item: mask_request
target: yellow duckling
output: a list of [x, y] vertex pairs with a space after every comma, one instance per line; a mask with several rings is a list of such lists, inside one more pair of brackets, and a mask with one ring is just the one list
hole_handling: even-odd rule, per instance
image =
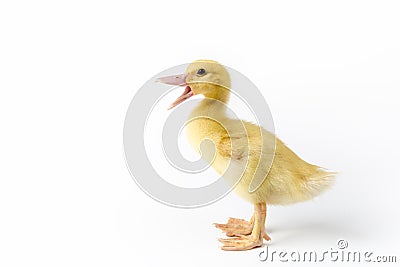
[[[202, 94], [206, 97], [200, 103], [192, 112], [190, 116], [192, 120], [186, 125], [187, 135], [192, 146], [200, 153], [200, 143], [207, 138], [213, 142], [213, 147], [202, 147], [203, 155], [205, 150], [215, 151], [214, 157], [207, 158], [218, 173], [223, 174], [231, 167], [238, 170], [241, 179], [236, 185], [235, 190], [240, 196], [254, 204], [254, 214], [249, 221], [241, 219], [230, 218], [226, 224], [215, 224], [215, 226], [225, 232], [229, 238], [221, 239], [223, 250], [246, 250], [261, 246], [264, 238], [268, 241], [270, 238], [265, 231], [266, 209], [266, 204], [287, 204], [309, 200], [318, 195], [333, 184], [335, 173], [329, 172], [318, 166], [307, 163], [300, 158], [281, 141], [272, 134], [259, 126], [245, 121], [229, 118], [226, 114], [226, 104], [229, 100], [231, 83], [229, 74], [225, 68], [217, 62], [208, 60], [198, 60], [189, 65], [184, 74], [160, 78], [157, 80], [167, 84], [185, 86], [185, 92], [169, 107], [172, 108], [194, 95]], [[261, 178], [262, 184], [252, 191], [248, 189], [252, 180]], [[275, 144], [273, 158], [264, 144]], [[229, 181], [230, 177], [223, 176]], [[258, 172], [259, 167], [262, 171]]]

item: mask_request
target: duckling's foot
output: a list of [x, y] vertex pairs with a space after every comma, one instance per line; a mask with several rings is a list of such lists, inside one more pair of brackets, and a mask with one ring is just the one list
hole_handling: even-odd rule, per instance
[[228, 237], [236, 236], [247, 235], [251, 234], [253, 227], [253, 216], [250, 221], [248, 221], [241, 219], [233, 218], [229, 218], [227, 223], [225, 224], [221, 224], [215, 223], [214, 226], [226, 233]]
[[[227, 224], [222, 225], [216, 224], [216, 227], [224, 231], [229, 236], [234, 236], [236, 237], [219, 239], [219, 241], [223, 243], [222, 250], [236, 251], [247, 250], [257, 247], [262, 246], [264, 237], [267, 241], [271, 239], [265, 232], [266, 207], [266, 203], [257, 203], [253, 205], [255, 211], [250, 223], [244, 220], [238, 219], [229, 219]], [[245, 232], [245, 235], [238, 233], [240, 232]]]
[[231, 251], [240, 251], [247, 250], [258, 247], [262, 246], [263, 242], [261, 237], [259, 237], [251, 235], [245, 235], [247, 236], [241, 235], [243, 236], [236, 236], [238, 237], [219, 239], [219, 241], [224, 244], [221, 248], [222, 250]]

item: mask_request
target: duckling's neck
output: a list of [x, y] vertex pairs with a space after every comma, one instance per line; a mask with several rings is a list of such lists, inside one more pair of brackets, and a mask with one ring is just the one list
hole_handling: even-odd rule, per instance
[[205, 93], [205, 97], [192, 112], [190, 118], [202, 116], [215, 119], [223, 117], [226, 117], [227, 106], [228, 100], [229, 102], [230, 91], [226, 88], [214, 85], [205, 85], [202, 89]]
[[[214, 145], [225, 131], [224, 126], [223, 128], [224, 122], [228, 117], [227, 114], [227, 108], [225, 103], [215, 99], [205, 98], [194, 108], [190, 114], [188, 122], [186, 126], [186, 132], [190, 143], [195, 150], [203, 155], [207, 154], [210, 151], [214, 151], [213, 149]], [[200, 152], [200, 144], [205, 140], [212, 140], [212, 147], [207, 147], [203, 147], [203, 152]], [[214, 155], [212, 152], [210, 155]], [[211, 144], [207, 143], [208, 146]], [[209, 158], [212, 159], [213, 157]]]
[[204, 117], [206, 120], [207, 118], [219, 120], [220, 119], [227, 117], [227, 104], [229, 96], [228, 96], [225, 101], [219, 100], [221, 99], [208, 98], [204, 98], [193, 110], [190, 115], [190, 118], [195, 118]]

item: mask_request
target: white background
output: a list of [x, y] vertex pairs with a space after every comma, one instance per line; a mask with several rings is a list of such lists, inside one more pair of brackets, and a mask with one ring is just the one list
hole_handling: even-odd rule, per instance
[[168, 266], [249, 266], [270, 264], [258, 260], [259, 249], [243, 252], [222, 252], [216, 238], [221, 233], [212, 227], [212, 222], [224, 222], [229, 216], [249, 218], [253, 207], [232, 194], [215, 204], [200, 209], [186, 210], [167, 207], [149, 198], [134, 183], [125, 165], [122, 146], [122, 132], [125, 113], [134, 94], [150, 77], [169, 67], [201, 58], [214, 59], [245, 74], [259, 87], [271, 108], [278, 136], [306, 160], [340, 172], [335, 188], [313, 201], [286, 207], [270, 207], [266, 226], [273, 240], [269, 248], [273, 250], [328, 250], [336, 247], [337, 240], [342, 238], [348, 241], [350, 250], [373, 251], [377, 255], [396, 255], [399, 250], [399, 161], [398, 91], [400, 87], [400, 21], [398, 1], [250, 1], [239, 5], [229, 1], [170, 1], [1, 1], [0, 9], [0, 266], [154, 266], [159, 263]]

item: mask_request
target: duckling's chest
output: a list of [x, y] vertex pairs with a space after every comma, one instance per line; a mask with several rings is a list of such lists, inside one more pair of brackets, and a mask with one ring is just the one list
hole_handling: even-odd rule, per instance
[[198, 152], [206, 150], [215, 150], [215, 145], [219, 140], [225, 130], [216, 122], [210, 119], [202, 118], [198, 118], [196, 119], [191, 119], [186, 126], [186, 134], [189, 141], [192, 147]]
[[186, 127], [186, 132], [189, 142], [193, 148], [197, 153], [201, 154], [202, 159], [209, 163], [217, 172], [221, 174], [225, 173], [226, 169], [229, 164], [228, 160], [220, 155], [217, 150], [217, 145], [220, 141], [223, 135], [225, 130], [219, 125], [206, 119], [197, 119], [189, 122]]

